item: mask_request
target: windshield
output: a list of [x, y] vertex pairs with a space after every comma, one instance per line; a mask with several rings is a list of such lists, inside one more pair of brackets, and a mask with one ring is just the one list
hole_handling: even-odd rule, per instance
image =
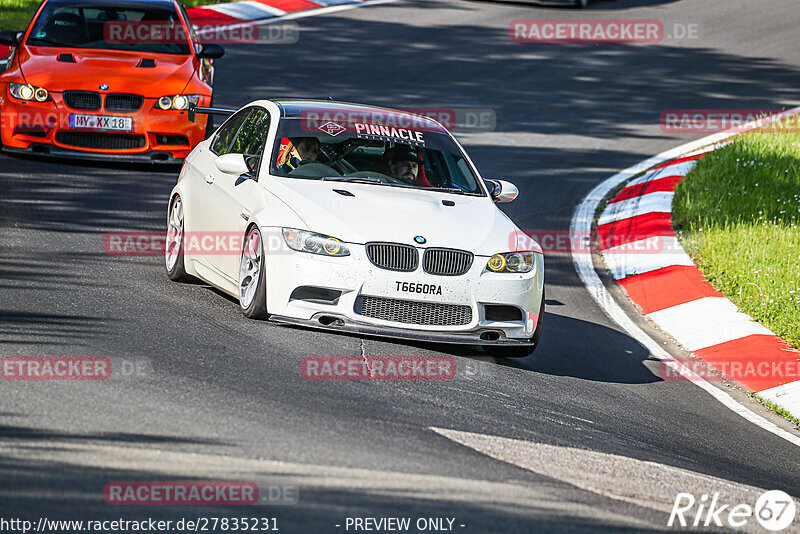
[[139, 52], [187, 55], [191, 52], [189, 40], [177, 13], [172, 7], [155, 6], [139, 3], [110, 3], [106, 5], [97, 2], [58, 4], [47, 5], [38, 18], [26, 42], [29, 46], [64, 47], [135, 51]]
[[412, 124], [405, 128], [394, 125], [378, 126], [374, 124], [350, 123], [347, 127], [333, 122], [317, 125], [300, 118], [281, 119], [271, 164], [271, 173], [280, 176], [304, 179], [347, 181], [432, 190], [444, 190], [461, 194], [484, 195], [483, 190], [460, 149], [449, 135], [418, 124]]

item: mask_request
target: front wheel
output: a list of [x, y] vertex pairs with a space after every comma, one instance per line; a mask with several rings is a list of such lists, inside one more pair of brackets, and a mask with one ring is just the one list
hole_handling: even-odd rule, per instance
[[180, 196], [176, 195], [173, 200], [169, 212], [167, 226], [167, 236], [165, 246], [165, 256], [166, 270], [168, 278], [174, 281], [188, 281], [192, 277], [186, 273], [184, 261], [184, 213], [182, 200]]
[[239, 286], [239, 300], [242, 311], [246, 317], [256, 319], [267, 318], [264, 257], [262, 239], [259, 229], [254, 226], [249, 229], [245, 235], [240, 267]]

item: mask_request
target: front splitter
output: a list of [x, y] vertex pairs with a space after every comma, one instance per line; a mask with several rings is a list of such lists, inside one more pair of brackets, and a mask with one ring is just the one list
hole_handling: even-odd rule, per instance
[[494, 346], [535, 346], [529, 339], [517, 339], [507, 338], [501, 329], [493, 328], [480, 328], [456, 333], [423, 331], [411, 329], [379, 326], [353, 321], [343, 316], [335, 314], [317, 313], [312, 319], [308, 320], [275, 315], [270, 316], [269, 320], [278, 323], [296, 325], [321, 330], [358, 334], [377, 337], [448, 344]]

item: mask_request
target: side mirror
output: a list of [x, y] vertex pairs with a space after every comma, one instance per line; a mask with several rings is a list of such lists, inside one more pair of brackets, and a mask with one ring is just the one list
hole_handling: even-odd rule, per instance
[[250, 175], [251, 171], [243, 154], [230, 153], [222, 155], [216, 158], [215, 163], [216, 167], [222, 172], [228, 174], [240, 176], [241, 175]]
[[225, 53], [224, 48], [219, 45], [211, 43], [201, 44], [201, 48], [198, 53], [198, 57], [202, 59], [218, 59], [222, 57]]
[[0, 45], [3, 45], [11, 47], [16, 47], [19, 43], [19, 37], [23, 33], [15, 30], [6, 30], [4, 31], [0, 31]]
[[257, 155], [245, 155], [244, 158], [247, 166], [249, 170], [248, 175], [251, 177], [255, 178], [257, 173], [260, 162], [261, 157]]
[[500, 203], [507, 203], [516, 199], [519, 193], [518, 188], [513, 183], [502, 180], [486, 180], [487, 185], [490, 189], [489, 192], [494, 201]]

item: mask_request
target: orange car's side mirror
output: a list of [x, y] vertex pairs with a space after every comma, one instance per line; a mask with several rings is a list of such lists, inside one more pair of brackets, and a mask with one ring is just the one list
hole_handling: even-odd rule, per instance
[[0, 45], [4, 45], [14, 47], [19, 44], [19, 37], [23, 32], [15, 30], [6, 30], [4, 31], [0, 31]]

